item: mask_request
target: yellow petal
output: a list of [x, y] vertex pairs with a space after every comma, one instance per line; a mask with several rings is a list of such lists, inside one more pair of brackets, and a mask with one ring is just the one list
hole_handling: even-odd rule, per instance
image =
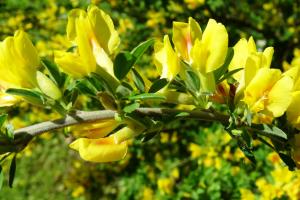
[[54, 53], [55, 61], [60, 67], [63, 71], [75, 77], [82, 77], [88, 75], [90, 72], [86, 66], [86, 64], [82, 59], [82, 58], [77, 55], [73, 53], [61, 51], [55, 51]]
[[293, 87], [293, 79], [288, 76], [284, 76], [279, 80], [277, 81], [270, 91], [268, 95], [268, 102], [267, 109], [271, 112], [272, 112], [274, 117], [277, 117], [282, 116], [287, 109], [291, 102], [292, 98], [291, 92]]
[[80, 138], [76, 140], [72, 143], [70, 144], [70, 148], [79, 151], [81, 158], [87, 161], [94, 162], [108, 162], [117, 161], [123, 159], [126, 155], [128, 147], [126, 142], [122, 142], [121, 144], [116, 144], [113, 137], [108, 137], [106, 138], [94, 139]]
[[300, 128], [300, 111], [299, 107], [300, 103], [300, 91], [297, 91], [292, 94], [292, 100], [287, 110], [287, 120], [295, 127], [299, 130]]
[[271, 89], [274, 85], [280, 78], [281, 74], [280, 70], [276, 69], [262, 68], [258, 70], [258, 71], [254, 78], [250, 81], [249, 85], [246, 88], [244, 92], [244, 101], [250, 108], [253, 112], [257, 112], [265, 109], [265, 104], [268, 99], [268, 94]]
[[271, 66], [272, 58], [274, 53], [274, 49], [273, 47], [270, 47], [266, 48], [263, 52], [263, 60], [264, 58], [263, 62], [263, 66], [261, 67], [269, 67]]
[[180, 63], [179, 59], [173, 49], [170, 42], [168, 35], [164, 35], [164, 43], [158, 42], [155, 43], [154, 48], [155, 53], [154, 54], [154, 62], [158, 70], [161, 74], [161, 78], [166, 78], [169, 80], [171, 80], [179, 73], [180, 69]]
[[284, 73], [284, 75], [286, 75], [292, 78], [294, 83], [294, 87], [293, 90], [296, 91], [300, 90], [300, 64], [299, 66], [295, 66], [290, 68], [289, 70]]
[[4, 92], [0, 91], [0, 107], [7, 107], [11, 106], [15, 104], [19, 101], [19, 99], [11, 95], [5, 94]]
[[0, 83], [7, 88], [12, 87], [23, 88], [21, 87], [28, 88], [32, 88], [36, 86], [36, 70], [39, 65], [39, 58], [35, 49], [28, 37], [23, 31], [17, 31], [14, 37], [7, 37], [4, 41], [0, 43], [0, 73], [6, 75], [0, 77]]
[[97, 44], [95, 40], [92, 40], [93, 54], [96, 60], [96, 63], [101, 67], [107, 72], [114, 77], [113, 64], [113, 63], [108, 55], [102, 47]]
[[86, 16], [86, 12], [80, 9], [74, 9], [70, 11], [68, 17], [68, 21], [66, 30], [68, 39], [72, 41], [74, 41], [77, 36], [76, 27], [76, 21], [79, 17], [80, 16]]
[[201, 40], [202, 36], [202, 31], [200, 26], [197, 22], [196, 20], [191, 17], [189, 17], [189, 23], [190, 35], [192, 43], [194, 44], [194, 43], [196, 39]]
[[189, 57], [189, 53], [191, 46], [192, 48], [192, 43], [190, 35], [189, 25], [187, 23], [179, 22], [173, 22], [173, 35], [172, 40], [174, 44], [176, 50], [179, 54], [185, 61], [189, 62], [190, 58]]
[[109, 15], [95, 6], [90, 6], [88, 10], [88, 15], [89, 19], [93, 32], [95, 35], [97, 41], [100, 45], [109, 55], [113, 53], [116, 49], [120, 43], [120, 39], [117, 31], [115, 30], [113, 22]]
[[110, 120], [101, 120], [94, 122], [86, 123], [78, 125], [71, 126], [71, 131], [74, 131], [80, 134], [76, 134], [76, 135], [83, 136], [90, 138], [99, 138], [107, 136], [110, 133], [119, 125], [119, 123], [113, 119], [108, 119]]
[[40, 64], [40, 61], [37, 50], [36, 49], [33, 45], [28, 36], [25, 32], [20, 30], [21, 31], [17, 31], [14, 36], [15, 46], [17, 52], [22, 59], [23, 62], [26, 67], [28, 73], [33, 73], [30, 75], [34, 74], [34, 73]]
[[[246, 60], [248, 56], [248, 44], [246, 39], [244, 37], [237, 42], [233, 48], [234, 50], [234, 54], [229, 66], [229, 71], [231, 71], [240, 68], [245, 68]], [[243, 71], [240, 71], [233, 75], [233, 76], [239, 83], [242, 78]]]
[[87, 17], [81, 15], [76, 21], [76, 31], [77, 35], [76, 40], [78, 47], [78, 52], [80, 57], [85, 64], [86, 71], [89, 73], [94, 72], [96, 69], [96, 61], [93, 54], [92, 43], [91, 28]]
[[249, 54], [250, 53], [255, 52], [257, 51], [256, 46], [256, 44], [252, 36], [249, 38], [247, 45], [248, 49]]
[[[256, 46], [255, 42], [251, 36], [248, 41], [244, 38], [240, 39], [235, 45], [233, 48], [234, 50], [234, 55], [229, 66], [229, 71], [231, 71], [240, 68], [245, 68], [248, 56], [252, 53], [256, 53]], [[244, 71], [239, 71], [233, 75], [234, 78], [241, 83], [243, 80], [244, 82]]]
[[[261, 53], [257, 52], [249, 54], [246, 60], [244, 72], [244, 77], [242, 76], [244, 83], [241, 84], [244, 84], [246, 87], [253, 78], [256, 74], [260, 67], [261, 61]], [[240, 81], [242, 81], [241, 79]]]
[[228, 44], [228, 35], [225, 27], [221, 23], [217, 23], [214, 19], [210, 19], [205, 30], [203, 34], [202, 40], [204, 45], [208, 52], [208, 57], [206, 63], [206, 73], [211, 72], [215, 70], [220, 67], [224, 62], [227, 54]]
[[200, 73], [205, 74], [206, 74], [206, 62], [208, 57], [208, 53], [209, 53], [206, 49], [206, 48], [203, 43], [203, 42], [197, 39], [196, 40], [194, 44], [194, 45], [191, 50], [191, 57], [193, 61], [192, 63], [192, 67], [197, 71], [200, 71]]
[[122, 142], [130, 139], [142, 133], [145, 129], [146, 128], [136, 125], [129, 125], [126, 127], [124, 127], [112, 135], [112, 136], [117, 144], [122, 143]]

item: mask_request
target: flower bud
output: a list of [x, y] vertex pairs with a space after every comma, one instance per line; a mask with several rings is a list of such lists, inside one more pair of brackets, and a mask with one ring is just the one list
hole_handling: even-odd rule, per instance
[[52, 98], [56, 100], [60, 99], [62, 95], [61, 92], [58, 87], [54, 84], [52, 80], [50, 80], [47, 76], [42, 73], [38, 71], [37, 74], [37, 82], [40, 89], [43, 93]]

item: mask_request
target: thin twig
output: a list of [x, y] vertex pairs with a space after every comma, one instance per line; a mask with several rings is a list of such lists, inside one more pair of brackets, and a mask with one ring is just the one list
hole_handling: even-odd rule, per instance
[[[100, 111], [77, 111], [73, 113], [68, 115], [64, 118], [51, 121], [42, 122], [37, 124], [26, 127], [19, 129], [14, 132], [15, 136], [19, 136], [23, 134], [29, 135], [31, 136], [35, 136], [39, 135], [43, 133], [74, 125], [79, 124], [101, 120], [114, 118], [117, 112], [112, 110], [102, 110]], [[192, 110], [194, 111], [186, 110], [171, 109], [157, 108], [138, 108], [135, 112], [141, 115], [153, 117], [170, 116], [174, 116], [174, 117], [178, 114], [182, 112], [188, 113], [188, 115], [180, 118], [187, 119], [192, 119], [208, 121], [217, 121], [223, 124], [228, 122], [229, 117], [222, 114], [204, 110]]]

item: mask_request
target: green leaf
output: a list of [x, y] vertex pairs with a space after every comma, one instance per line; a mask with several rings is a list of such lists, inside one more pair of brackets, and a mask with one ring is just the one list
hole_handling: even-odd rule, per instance
[[241, 135], [241, 136], [243, 139], [248, 148], [251, 148], [252, 144], [252, 139], [248, 132], [247, 131], [243, 131]]
[[150, 39], [141, 43], [131, 51], [131, 53], [134, 57], [135, 59], [134, 63], [136, 63], [145, 52], [148, 48], [154, 44], [154, 39]]
[[23, 97], [23, 98], [31, 103], [35, 104], [42, 105], [45, 103], [44, 100], [44, 98], [42, 94], [36, 91], [27, 89], [23, 89], [9, 88], [10, 89], [6, 90], [6, 93], [13, 95], [15, 95]]
[[84, 94], [88, 94], [92, 96], [95, 96], [97, 94], [97, 90], [88, 80], [82, 79], [83, 80], [79, 80], [77, 83], [76, 88], [78, 88], [80, 92]]
[[142, 137], [141, 142], [143, 143], [147, 142], [156, 136], [159, 132], [160, 131], [156, 131], [154, 132], [147, 133], [143, 136], [145, 137]]
[[230, 77], [234, 74], [242, 70], [244, 68], [240, 68], [227, 72], [226, 75], [225, 73], [223, 77], [222, 75], [222, 78], [220, 80], [216, 81], [217, 84], [220, 83]]
[[121, 80], [125, 77], [132, 67], [135, 61], [135, 59], [133, 55], [131, 53], [127, 52], [120, 52], [116, 57], [114, 61], [114, 73], [116, 77], [120, 80]]
[[131, 100], [166, 100], [166, 97], [162, 95], [158, 94], [150, 93], [142, 93], [144, 94], [135, 95], [137, 96], [132, 96], [127, 99]]
[[62, 75], [59, 70], [59, 69], [56, 64], [45, 58], [42, 58], [42, 61], [41, 61], [44, 67], [47, 69], [52, 80], [55, 81], [55, 82], [60, 88], [63, 84], [63, 79]]
[[214, 71], [213, 71], [216, 82], [220, 82], [222, 81], [218, 81], [226, 72], [228, 69], [230, 63], [233, 57], [234, 53], [234, 51], [232, 47], [229, 47], [227, 53], [226, 58], [224, 63], [221, 67]]
[[13, 139], [14, 139], [14, 128], [12, 124], [7, 124], [6, 127], [5, 131], [6, 129], [6, 134], [8, 138]]
[[195, 92], [199, 91], [200, 89], [200, 80], [198, 76], [195, 72], [188, 70], [186, 72], [186, 79], [187, 87], [191, 90]]
[[181, 112], [174, 117], [185, 117], [190, 115], [190, 113], [186, 112]]
[[293, 159], [288, 155], [282, 153], [278, 153], [278, 154], [283, 162], [287, 165], [290, 171], [291, 171], [295, 170], [296, 166], [296, 165]]
[[148, 92], [150, 93], [154, 93], [158, 91], [168, 84], [168, 83], [167, 79], [163, 78], [165, 79], [159, 79], [153, 82], [153, 83], [150, 88]]
[[124, 112], [129, 113], [130, 113], [134, 111], [141, 106], [140, 105], [140, 104], [136, 102], [134, 103], [133, 103], [124, 107], [123, 110]]
[[255, 129], [256, 129], [257, 133], [260, 134], [264, 135], [268, 137], [275, 137], [280, 138], [286, 140], [288, 139], [288, 137], [286, 133], [279, 128], [275, 126], [271, 125], [262, 124], [260, 125], [255, 125], [251, 126]]
[[3, 169], [1, 165], [0, 166], [0, 191], [2, 189], [4, 177], [3, 173]]
[[15, 155], [12, 160], [11, 163], [9, 173], [9, 187], [12, 188], [14, 179], [15, 178], [16, 166], [16, 155]]
[[141, 76], [133, 67], [132, 71], [133, 79], [134, 83], [138, 89], [141, 93], [145, 92], [145, 84], [142, 77]]
[[126, 98], [131, 95], [132, 91], [127, 87], [124, 85], [122, 84], [118, 86], [116, 90], [116, 95], [119, 99]]
[[0, 128], [1, 128], [7, 119], [8, 114], [7, 116], [7, 114], [4, 114], [0, 115]]

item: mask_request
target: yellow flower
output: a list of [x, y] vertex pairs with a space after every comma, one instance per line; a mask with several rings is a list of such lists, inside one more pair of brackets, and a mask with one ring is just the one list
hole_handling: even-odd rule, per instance
[[191, 158], [195, 159], [196, 158], [200, 157], [202, 155], [202, 151], [203, 151], [201, 147], [202, 146], [198, 146], [200, 145], [194, 143], [190, 143], [189, 147], [188, 148], [188, 149], [191, 153]]
[[251, 192], [253, 191], [243, 188], [240, 189], [241, 196], [241, 200], [253, 200], [255, 199], [255, 195]]
[[0, 42], [0, 74], [3, 74], [0, 78], [0, 107], [5, 106], [10, 106], [14, 104], [20, 100], [18, 98], [4, 93], [6, 89], [11, 88], [33, 88], [37, 86], [36, 73], [38, 68], [40, 64], [40, 60], [37, 51], [30, 40], [27, 34], [20, 30], [15, 33], [13, 37], [7, 37], [4, 41]]
[[67, 32], [67, 36], [69, 40], [74, 41], [77, 46], [77, 52], [73, 53], [69, 52], [57, 51], [55, 53], [55, 60], [65, 72], [77, 77], [81, 77], [96, 71], [96, 64], [106, 70], [109, 74], [113, 76], [113, 64], [109, 56], [115, 52], [119, 44], [120, 40], [117, 31], [115, 30], [113, 22], [109, 15], [95, 6], [89, 7], [87, 12], [79, 9], [75, 9], [71, 11], [68, 17]]
[[164, 35], [163, 43], [159, 41], [156, 41], [154, 45], [154, 62], [158, 70], [161, 75], [161, 78], [166, 78], [169, 80], [171, 80], [179, 73], [180, 69], [180, 61], [172, 47], [169, 39], [168, 35]]
[[199, 71], [204, 74], [209, 73], [221, 67], [225, 60], [227, 54], [228, 44], [228, 35], [225, 27], [221, 23], [217, 23], [214, 19], [210, 19], [203, 34], [201, 39], [196, 38], [194, 45], [191, 50], [192, 66]]
[[227, 54], [228, 44], [228, 35], [225, 27], [221, 24], [212, 19], [209, 20], [206, 28], [203, 34], [199, 25], [194, 19], [190, 17], [189, 19], [189, 23], [175, 22], [173, 24], [173, 42], [175, 46], [177, 52], [185, 62], [189, 63], [195, 70], [199, 72], [202, 90], [211, 92], [215, 90], [215, 81], [212, 72], [218, 68], [221, 67], [225, 60]]
[[[121, 129], [108, 137], [97, 139], [84, 138], [80, 138], [76, 140], [70, 144], [70, 148], [79, 151], [81, 158], [87, 161], [94, 162], [106, 162], [117, 161], [123, 159], [126, 155], [128, 146], [126, 141], [143, 132], [144, 129], [145, 128], [131, 124]], [[107, 124], [103, 125], [102, 123], [104, 129], [100, 129], [102, 132], [99, 134], [93, 134], [92, 137], [93, 138], [97, 136], [106, 136], [108, 133]]]
[[192, 46], [194, 45], [196, 39], [197, 39], [201, 40], [202, 34], [202, 33], [201, 29], [199, 25], [194, 19], [190, 17], [189, 19], [189, 23], [177, 22], [173, 22], [173, 35], [172, 40], [175, 46], [175, 48], [177, 52], [182, 58], [184, 60], [190, 64], [192, 60], [190, 56]]
[[252, 79], [260, 68], [270, 68], [272, 58], [274, 51], [273, 47], [269, 47], [267, 48], [262, 52], [257, 52], [256, 46], [255, 42], [251, 36], [248, 41], [244, 38], [240, 39], [234, 47], [233, 46], [234, 51], [234, 55], [229, 66], [229, 71], [236, 70], [234, 69], [244, 68], [244, 70], [242, 70], [234, 74], [233, 76], [239, 83], [239, 85], [237, 91], [237, 98], [239, 98], [242, 93], [242, 92]]
[[173, 189], [174, 185], [174, 180], [171, 178], [160, 178], [157, 183], [158, 187], [162, 192], [162, 193], [167, 194], [172, 194]]
[[0, 85], [6, 89], [9, 88], [33, 88], [37, 85], [36, 80], [36, 76], [37, 68], [40, 64], [40, 60], [37, 51], [30, 40], [26, 33], [20, 30], [15, 33], [13, 37], [8, 37], [2, 42], [0, 42], [0, 75], [1, 73], [0, 81]]
[[127, 150], [127, 143], [126, 141], [119, 144], [115, 142], [114, 138], [112, 137], [108, 137], [104, 138], [96, 139], [80, 138], [76, 140], [72, 143], [70, 144], [70, 148], [79, 151], [81, 158], [87, 161], [94, 162], [106, 162], [117, 161], [122, 159], [126, 156]]
[[152, 189], [148, 187], [144, 187], [143, 191], [142, 200], [153, 200], [154, 199], [153, 190]]
[[82, 186], [79, 186], [75, 188], [72, 193], [72, 197], [77, 198], [83, 194], [84, 194], [85, 190], [86, 189]]
[[288, 76], [282, 76], [281, 71], [277, 69], [260, 68], [254, 77], [247, 86], [244, 92], [244, 101], [250, 108], [251, 112], [255, 113], [255, 117], [257, 117], [258, 122], [261, 121], [265, 123], [270, 123], [274, 117], [278, 117], [284, 114], [290, 104], [292, 97], [291, 90], [292, 92], [293, 84], [292, 78]]

